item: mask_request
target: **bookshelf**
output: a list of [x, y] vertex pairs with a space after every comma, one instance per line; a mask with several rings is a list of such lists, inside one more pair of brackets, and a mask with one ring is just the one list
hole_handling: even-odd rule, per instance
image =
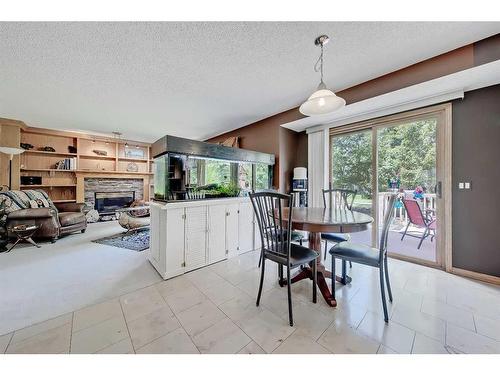
[[[20, 176], [41, 176], [41, 184], [35, 185], [20, 185], [20, 189], [43, 189], [54, 202], [83, 202], [83, 182], [85, 176], [99, 176], [117, 178], [143, 177], [145, 187], [153, 182], [150, 144], [128, 140], [100, 137], [94, 137], [83, 133], [69, 132], [27, 127], [21, 130], [21, 143], [29, 143], [35, 147], [24, 152], [20, 157]], [[71, 170], [55, 168], [57, 163], [65, 158], [76, 158], [75, 168]], [[149, 200], [150, 188], [144, 190], [144, 199]], [[39, 150], [46, 146], [52, 147], [55, 151]], [[70, 146], [76, 148], [77, 152], [72, 154], [69, 150]]]

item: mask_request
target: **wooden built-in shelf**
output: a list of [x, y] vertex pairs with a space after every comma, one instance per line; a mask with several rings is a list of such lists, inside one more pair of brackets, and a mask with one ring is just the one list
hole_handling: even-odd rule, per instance
[[21, 171], [30, 171], [49, 172], [66, 172], [70, 173], [75, 172], [75, 170], [57, 169], [52, 169], [34, 168], [22, 168]]
[[51, 200], [55, 203], [71, 203], [76, 202], [76, 199], [69, 199], [65, 200], [64, 199], [60, 200]]
[[118, 157], [118, 160], [129, 161], [146, 162], [148, 162], [148, 159], [140, 158], [123, 157]]
[[47, 155], [66, 156], [78, 157], [76, 153], [54, 152], [48, 151], [30, 150], [25, 150], [24, 153], [32, 154]]
[[42, 184], [40, 185], [20, 185], [21, 188], [41, 188], [45, 187], [52, 188], [73, 187], [76, 187], [76, 184]]
[[[136, 177], [144, 179], [144, 198], [148, 200], [151, 192], [147, 188], [152, 180], [152, 164], [150, 144], [141, 142], [103, 137], [99, 137], [81, 133], [35, 128], [23, 128], [21, 132], [21, 142], [33, 145], [33, 150], [26, 150], [20, 156], [21, 176], [35, 176], [43, 178], [40, 185], [20, 185], [21, 189], [35, 188], [45, 190], [51, 199], [55, 202], [84, 202], [84, 178], [89, 177], [132, 178]], [[57, 163], [66, 158], [76, 158], [76, 169], [58, 169], [54, 168]], [[130, 163], [137, 163], [137, 172], [126, 171]], [[56, 152], [38, 150], [47, 146], [52, 147]], [[108, 155], [97, 155], [94, 150], [104, 151]], [[127, 144], [134, 149], [134, 154], [129, 155], [130, 148], [127, 148]], [[76, 154], [68, 151], [73, 147], [77, 149]]]
[[118, 174], [131, 175], [129, 174], [136, 175], [153, 175], [153, 173], [151, 172], [136, 172], [122, 171], [102, 170], [78, 170], [74, 172], [81, 173], [90, 173], [95, 174], [93, 173], [112, 174]]
[[82, 158], [92, 158], [110, 160], [114, 160], [117, 158], [114, 156], [104, 155], [100, 155], [94, 154], [96, 155], [86, 154], [77, 154]]

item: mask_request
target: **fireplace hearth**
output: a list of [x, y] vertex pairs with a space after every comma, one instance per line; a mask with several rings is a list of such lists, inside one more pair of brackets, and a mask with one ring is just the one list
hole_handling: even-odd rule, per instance
[[135, 198], [135, 191], [121, 191], [117, 192], [94, 192], [94, 198], [95, 202], [94, 207], [99, 213], [101, 215], [111, 215], [115, 213], [119, 209], [128, 207], [134, 202]]

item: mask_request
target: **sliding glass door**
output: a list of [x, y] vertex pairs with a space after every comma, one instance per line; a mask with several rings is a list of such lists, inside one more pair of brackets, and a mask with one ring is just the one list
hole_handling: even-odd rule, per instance
[[352, 234], [352, 241], [377, 247], [390, 194], [396, 194], [395, 218], [390, 227], [388, 245], [388, 253], [394, 257], [427, 265], [442, 266], [444, 262], [446, 251], [452, 244], [446, 242], [445, 231], [445, 207], [450, 198], [444, 196], [445, 191], [451, 195], [450, 181], [451, 153], [446, 157], [447, 151], [446, 146], [451, 139], [451, 134], [446, 117], [446, 105], [434, 110], [424, 110], [337, 128], [331, 129], [330, 152], [330, 187], [349, 189], [358, 191], [353, 209], [370, 215], [375, 219], [371, 230]]
[[[331, 188], [343, 188], [357, 191], [353, 204], [353, 210], [365, 213], [373, 217], [373, 163], [372, 130], [364, 130], [331, 137]], [[372, 229], [370, 225], [370, 230], [352, 234], [352, 239], [359, 243], [361, 243], [371, 246], [372, 242]]]
[[390, 194], [398, 194], [395, 211], [395, 216], [389, 231], [388, 252], [395, 256], [406, 258], [414, 258], [432, 263], [437, 263], [436, 243], [435, 237], [439, 229], [439, 221], [436, 220], [437, 214], [436, 194], [438, 185], [436, 161], [437, 141], [437, 117], [431, 116], [389, 125], [382, 124], [376, 128], [377, 146], [378, 222], [381, 231], [383, 216], [387, 208], [387, 202]]

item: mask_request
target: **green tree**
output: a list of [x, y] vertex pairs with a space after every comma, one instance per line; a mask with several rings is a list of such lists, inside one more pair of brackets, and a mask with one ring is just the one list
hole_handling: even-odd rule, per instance
[[[388, 181], [392, 178], [399, 178], [403, 189], [413, 189], [417, 186], [421, 186], [429, 192], [434, 192], [436, 181], [436, 119], [427, 119], [390, 127], [383, 128], [377, 131], [378, 155], [378, 185], [379, 191], [386, 191], [388, 187]], [[371, 182], [372, 150], [371, 130], [332, 137], [332, 182], [334, 187], [356, 189], [363, 198], [367, 199], [371, 198], [372, 190]]]
[[370, 198], [372, 189], [371, 182], [372, 159], [371, 150], [371, 131], [363, 131], [355, 133], [333, 137], [332, 144], [333, 187], [353, 189], [357, 190], [359, 195], [365, 198]]

